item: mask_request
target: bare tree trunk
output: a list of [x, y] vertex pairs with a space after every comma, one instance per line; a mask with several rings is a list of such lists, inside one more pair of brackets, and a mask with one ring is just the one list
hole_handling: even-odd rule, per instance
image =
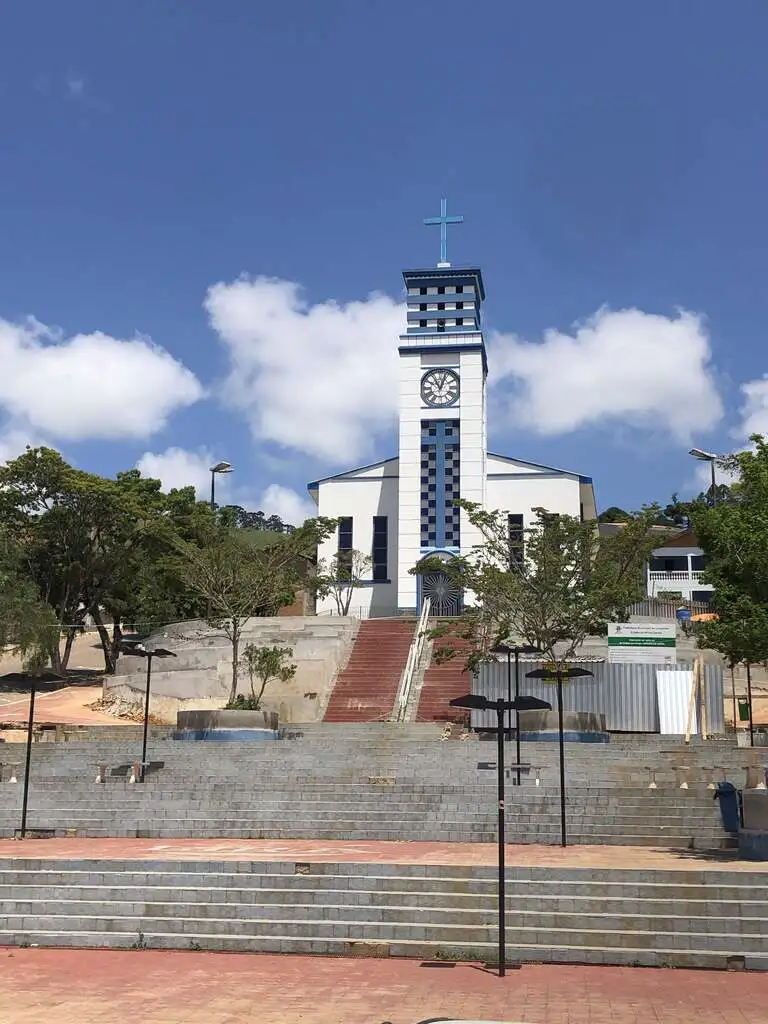
[[116, 666], [120, 651], [120, 645], [122, 638], [121, 624], [119, 619], [115, 619], [113, 626], [113, 630], [111, 644], [111, 655], [115, 666]]
[[232, 660], [232, 678], [229, 702], [233, 702], [237, 696], [238, 682], [239, 654], [239, 648], [241, 629], [240, 624], [238, 620], [233, 619], [231, 626]]
[[269, 681], [269, 676], [267, 679], [263, 679], [261, 687], [258, 695], [256, 699], [256, 709], [260, 709], [262, 699], [266, 686]]
[[65, 645], [63, 655], [57, 648], [57, 660], [59, 664], [58, 668], [54, 667], [54, 671], [64, 672], [67, 670], [75, 637], [78, 632], [77, 627], [69, 627], [65, 633]]
[[90, 611], [97, 629], [102, 647], [105, 663], [105, 672], [108, 674], [114, 674], [116, 666], [116, 659], [113, 650], [112, 640], [101, 616], [101, 611], [97, 606], [93, 606]]

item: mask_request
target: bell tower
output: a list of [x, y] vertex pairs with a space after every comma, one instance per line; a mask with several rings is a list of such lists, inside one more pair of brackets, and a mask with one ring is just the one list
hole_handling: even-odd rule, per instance
[[398, 605], [401, 610], [418, 610], [428, 591], [436, 614], [459, 614], [462, 595], [448, 593], [441, 573], [423, 580], [409, 572], [422, 559], [430, 554], [446, 558], [467, 551], [481, 539], [455, 504], [458, 497], [484, 505], [486, 494], [486, 384], [487, 364], [481, 317], [485, 295], [481, 271], [477, 268], [454, 268], [447, 260], [447, 225], [462, 222], [462, 217], [448, 217], [446, 200], [441, 200], [441, 216], [425, 220], [426, 225], [440, 225], [441, 238], [440, 262], [433, 268], [403, 271], [407, 306], [406, 332], [400, 336], [398, 577]]

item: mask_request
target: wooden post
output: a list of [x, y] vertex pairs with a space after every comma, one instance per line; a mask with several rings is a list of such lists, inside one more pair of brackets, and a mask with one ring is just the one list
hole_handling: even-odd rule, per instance
[[698, 678], [698, 668], [699, 662], [697, 658], [693, 666], [691, 684], [689, 694], [687, 721], [685, 739], [686, 744], [690, 743], [692, 731], [694, 726], [694, 718], [697, 700]]

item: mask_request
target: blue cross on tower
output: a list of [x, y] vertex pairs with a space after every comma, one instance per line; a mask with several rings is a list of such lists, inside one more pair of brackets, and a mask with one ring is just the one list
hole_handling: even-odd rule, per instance
[[441, 212], [439, 217], [424, 218], [424, 225], [429, 226], [440, 225], [440, 265], [447, 265], [447, 228], [448, 224], [456, 224], [463, 223], [463, 216], [447, 216], [447, 199], [441, 198]]

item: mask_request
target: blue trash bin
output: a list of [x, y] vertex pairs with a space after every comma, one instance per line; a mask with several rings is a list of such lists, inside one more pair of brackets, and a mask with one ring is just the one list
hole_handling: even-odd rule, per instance
[[722, 821], [724, 830], [736, 834], [740, 829], [741, 822], [740, 803], [740, 795], [736, 787], [730, 782], [724, 781], [718, 783], [714, 798], [719, 800]]

